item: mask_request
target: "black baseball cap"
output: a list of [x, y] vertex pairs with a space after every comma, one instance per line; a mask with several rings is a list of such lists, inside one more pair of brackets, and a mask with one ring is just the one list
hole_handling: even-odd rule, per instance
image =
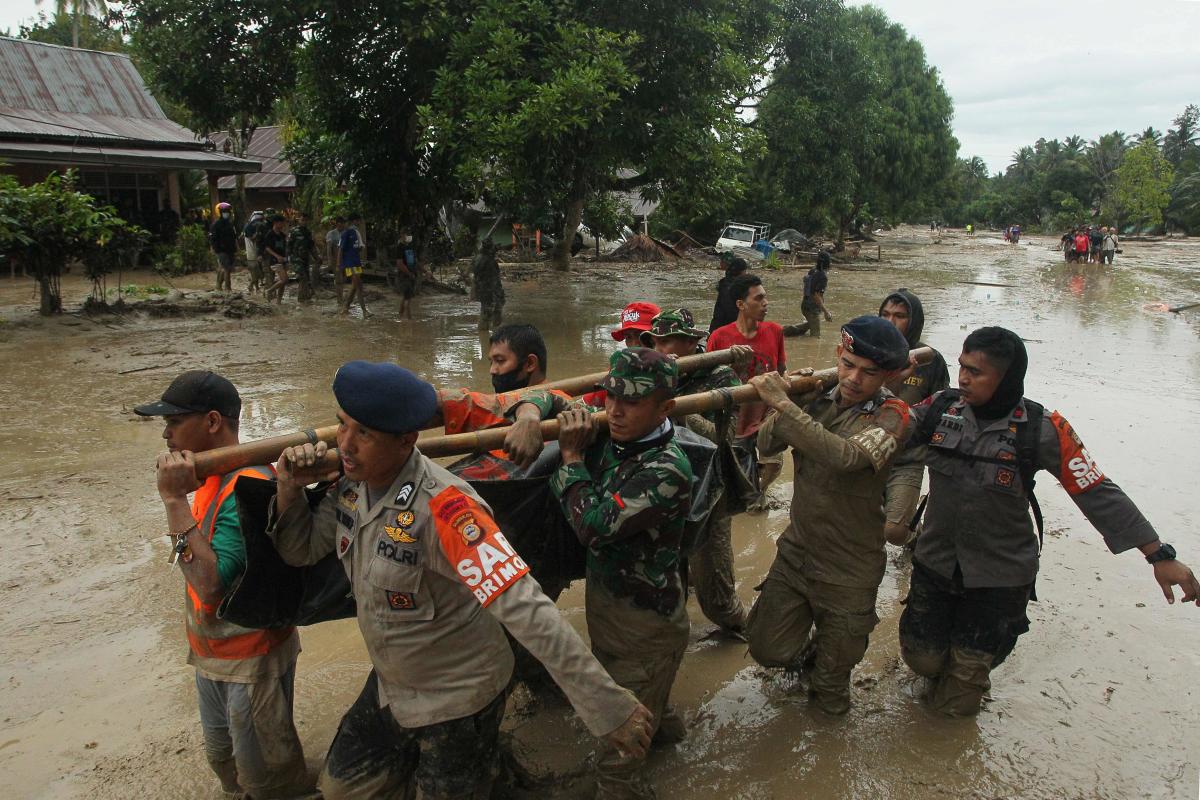
[[159, 401], [137, 406], [134, 410], [136, 414], [144, 416], [164, 416], [215, 411], [228, 418], [236, 419], [240, 417], [241, 401], [238, 392], [229, 380], [213, 372], [205, 370], [192, 370], [179, 375], [168, 387]]

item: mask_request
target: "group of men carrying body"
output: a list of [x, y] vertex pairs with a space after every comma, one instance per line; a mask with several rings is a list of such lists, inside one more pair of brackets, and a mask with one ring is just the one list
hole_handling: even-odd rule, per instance
[[[673, 741], [685, 733], [668, 700], [689, 632], [681, 542], [692, 489], [691, 466], [675, 438], [678, 425], [718, 442], [735, 436], [742, 417], [755, 419], [754, 445], [766, 457], [791, 451], [795, 469], [790, 524], [748, 616], [735, 593], [727, 509], [714, 512], [708, 541], [688, 561], [703, 611], [719, 625], [748, 639], [750, 654], [762, 665], [804, 671], [815, 707], [836, 715], [850, 709], [849, 674], [866, 650], [885, 562], [884, 541], [908, 542], [922, 466], [932, 475], [923, 528], [915, 543], [910, 594], [900, 621], [901, 655], [914, 671], [930, 679], [931, 707], [948, 714], [974, 714], [990, 686], [989, 677], [1025, 631], [1040, 547], [1029, 517], [1033, 469], [1051, 471], [1115, 552], [1140, 548], [1170, 603], [1177, 584], [1185, 602], [1200, 601], [1200, 584], [1119, 488], [1101, 472], [1065, 419], [1024, 398], [1025, 348], [1019, 337], [1003, 328], [979, 328], [963, 342], [957, 390], [949, 390], [944, 362], [914, 368], [908, 351], [920, 341], [923, 313], [915, 295], [902, 289], [886, 297], [877, 315], [854, 318], [840, 330], [836, 386], [804, 396], [789, 395], [782, 354], [764, 321], [767, 297], [758, 278], [746, 276], [733, 293], [739, 313], [734, 368], [681, 377], [674, 357], [694, 353], [704, 337], [685, 308], [661, 312], [648, 303], [630, 304], [613, 336], [630, 346], [614, 353], [598, 391], [579, 400], [535, 387], [545, 376], [545, 345], [531, 326], [507, 326], [490, 337], [493, 394], [436, 389], [396, 364], [346, 363], [333, 378], [338, 411], [338, 469], [328, 468], [324, 443], [287, 449], [275, 464], [197, 481], [192, 453], [236, 442], [239, 401], [235, 387], [211, 372], [187, 372], [141, 414], [164, 416], [168, 452], [158, 460], [158, 484], [188, 587], [188, 631], [209, 760], [225, 787], [260, 797], [288, 796], [304, 789], [303, 760], [290, 713], [298, 640], [294, 630], [241, 630], [215, 615], [222, 595], [236, 582], [245, 559], [232, 488], [237, 479], [276, 478], [268, 534], [286, 562], [302, 566], [336, 553], [350, 580], [373, 669], [331, 744], [318, 784], [326, 797], [487, 797], [497, 768], [497, 738], [514, 660], [502, 627], [544, 664], [591, 732], [603, 739], [596, 766], [597, 797], [642, 797], [638, 774], [652, 741]], [[549, 483], [570, 526], [587, 550], [585, 606], [591, 652], [563, 620], [471, 486], [420, 454], [416, 432], [438, 418], [452, 431], [510, 423], [503, 456], [527, 464], [542, 450], [538, 421], [557, 416], [561, 462]], [[673, 418], [676, 395], [740, 383], [738, 372], [758, 389], [762, 411]], [[607, 410], [608, 434], [598, 432], [588, 400]]]

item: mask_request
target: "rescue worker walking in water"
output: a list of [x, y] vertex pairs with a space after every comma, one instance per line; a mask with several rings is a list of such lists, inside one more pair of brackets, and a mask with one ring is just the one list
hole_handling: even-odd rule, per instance
[[[488, 798], [497, 767], [497, 741], [514, 659], [501, 625], [543, 662], [590, 729], [624, 758], [639, 759], [649, 745], [652, 716], [632, 695], [612, 681], [543, 592], [493, 520], [490, 510], [469, 485], [422, 455], [415, 445], [419, 428], [436, 412], [436, 390], [399, 365], [352, 361], [339, 368], [332, 386], [339, 408], [337, 442], [342, 474], [320, 466], [327, 448], [323, 443], [287, 449], [277, 462], [278, 488], [268, 532], [285, 561], [299, 567], [335, 552], [347, 571], [357, 604], [357, 617], [373, 667], [360, 696], [343, 718], [326, 759], [319, 786], [326, 798], [408, 797], [417, 790], [422, 798]], [[303, 487], [318, 479], [333, 481], [312, 511]]]
[[[659, 741], [679, 741], [684, 735], [683, 723], [669, 707], [670, 691], [688, 641], [689, 625], [679, 567], [680, 547], [690, 504], [692, 473], [689, 461], [676, 441], [671, 414], [679, 372], [674, 360], [652, 350], [633, 346], [611, 354], [609, 372], [602, 382], [609, 425], [609, 438], [592, 444], [597, 430], [591, 412], [578, 405], [559, 414], [562, 464], [549, 483], [580, 543], [587, 547], [585, 613], [593, 652], [618, 684], [633, 691], [654, 716], [654, 729]], [[596, 798], [613, 800], [648, 796], [640, 781], [642, 758], [629, 759], [610, 748], [598, 755]]]
[[990, 673], [1010, 655], [1019, 637], [1030, 629], [1025, 607], [1034, 596], [1034, 582], [1039, 566], [1040, 542], [1030, 518], [1031, 502], [1040, 535], [1041, 514], [1033, 494], [1033, 473], [1042, 468], [1054, 476], [1115, 553], [1137, 548], [1145, 556], [1168, 603], [1174, 603], [1174, 586], [1180, 586], [1183, 601], [1200, 603], [1200, 584], [1122, 490], [1102, 472], [1066, 418], [1023, 397], [1028, 357], [1020, 336], [1001, 327], [984, 327], [967, 336], [959, 360], [959, 389], [940, 392], [914, 408], [911, 445], [925, 446], [931, 484], [922, 533], [916, 543], [909, 594], [899, 624], [901, 656], [915, 672], [932, 680], [929, 701], [933, 709], [949, 715], [974, 715], [991, 686]]
[[[888, 478], [885, 495], [885, 536], [892, 545], [908, 545], [918, 534], [911, 524], [917, 509], [924, 476], [923, 453], [919, 450], [902, 453], [896, 457]], [[932, 361], [904, 370], [886, 388], [910, 406], [915, 405], [949, 385], [948, 371], [944, 357], [934, 349]], [[905, 337], [911, 350], [929, 346], [920, 340], [924, 325], [923, 307], [918, 297], [907, 289], [901, 288], [887, 296], [880, 305], [879, 316], [891, 322]]]
[[787, 380], [773, 371], [750, 379], [772, 411], [759, 430], [759, 446], [770, 454], [792, 448], [795, 472], [789, 525], [777, 542], [778, 552], [749, 616], [747, 627], [751, 656], [763, 666], [809, 670], [809, 692], [817, 707], [828, 714], [843, 715], [850, 709], [850, 675], [867, 650], [868, 636], [879, 620], [875, 611], [876, 594], [885, 570], [884, 517], [880, 501], [892, 460], [907, 433], [909, 406], [889, 394], [884, 385], [908, 364], [908, 343], [893, 325], [877, 316], [861, 316], [843, 326], [837, 353], [838, 384], [829, 392], [811, 393], [794, 401], [787, 395]]
[[[238, 480], [271, 480], [273, 471], [267, 466], [248, 468], [198, 481], [193, 454], [237, 443], [241, 401], [236, 388], [226, 378], [206, 370], [184, 372], [170, 384], [160, 401], [135, 407], [140, 416], [162, 416], [168, 450], [157, 460], [157, 481], [175, 551], [187, 588], [186, 632], [189, 645], [188, 664], [193, 665], [207, 760], [226, 793], [245, 792], [256, 798], [288, 797], [309, 787], [301, 744], [293, 723], [293, 692], [296, 662], [301, 648], [295, 627], [253, 631], [220, 619], [216, 613], [227, 591], [238, 582], [246, 566], [247, 555], [233, 489]], [[190, 507], [186, 495], [194, 492]]]

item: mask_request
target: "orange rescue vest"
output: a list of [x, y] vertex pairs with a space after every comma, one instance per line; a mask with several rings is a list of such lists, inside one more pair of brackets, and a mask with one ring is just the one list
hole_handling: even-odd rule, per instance
[[[188, 606], [186, 620], [187, 635], [191, 649], [198, 657], [222, 659], [246, 659], [264, 655], [291, 635], [295, 628], [257, 630], [242, 627], [220, 619], [217, 615], [218, 605], [204, 604], [189, 582], [187, 586]], [[248, 468], [219, 476], [210, 476], [196, 492], [192, 504], [192, 512], [200, 532], [211, 542], [214, 534], [216, 518], [220, 507], [231, 494], [239, 477], [271, 480], [274, 476], [273, 467], [262, 466]]]

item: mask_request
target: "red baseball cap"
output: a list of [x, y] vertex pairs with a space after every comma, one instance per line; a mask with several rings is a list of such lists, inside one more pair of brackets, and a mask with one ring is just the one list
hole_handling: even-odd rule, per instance
[[641, 332], [650, 331], [653, 318], [659, 314], [661, 310], [658, 306], [652, 303], [643, 301], [636, 301], [626, 306], [622, 312], [619, 327], [611, 331], [612, 339], [622, 341], [625, 337], [625, 332], [632, 329]]

